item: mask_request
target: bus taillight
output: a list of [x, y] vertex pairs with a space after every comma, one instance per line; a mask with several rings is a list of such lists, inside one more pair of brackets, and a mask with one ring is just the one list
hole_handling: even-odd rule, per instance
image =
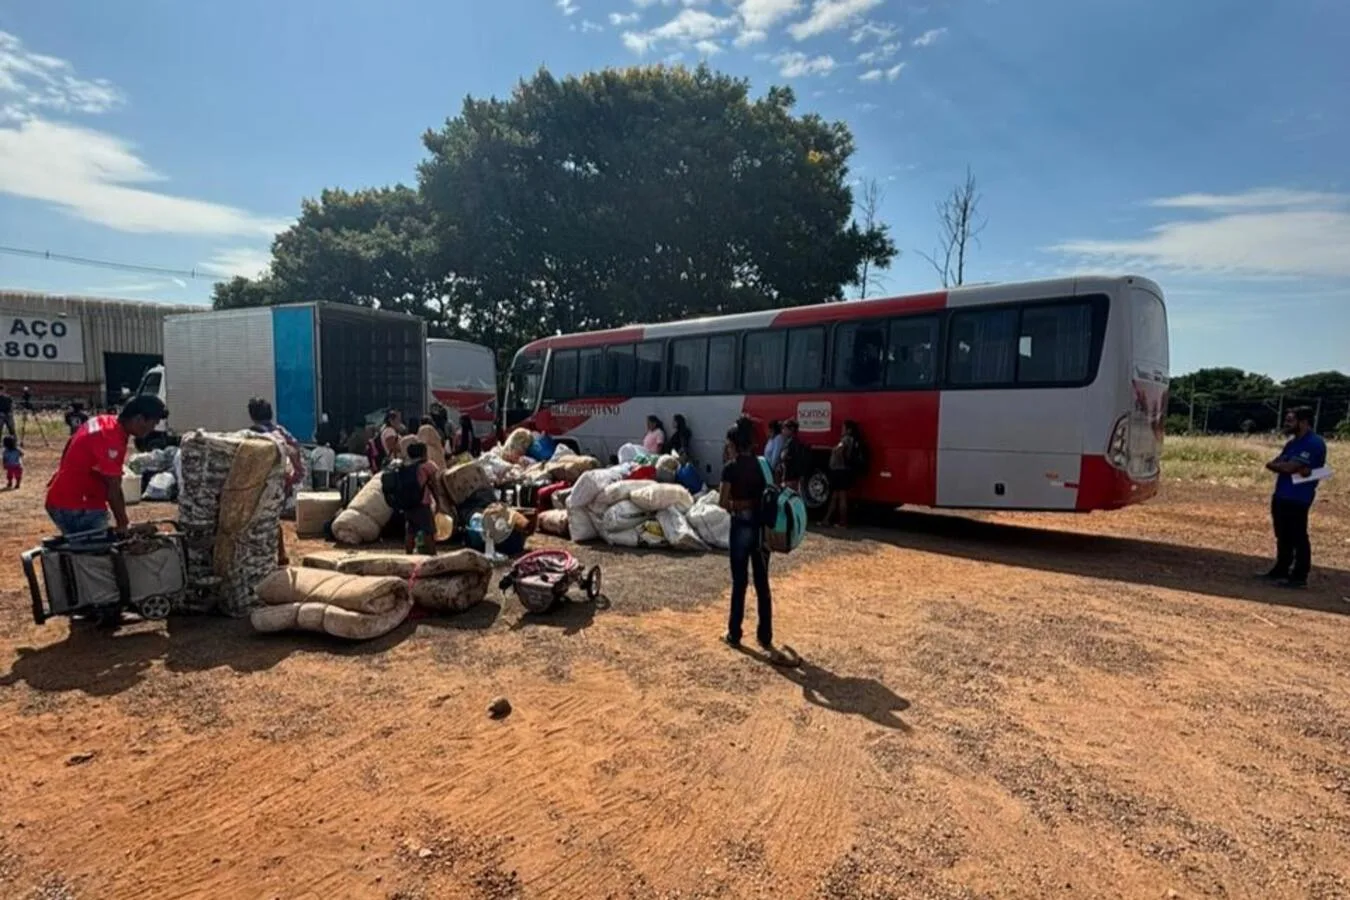
[[1121, 416], [1115, 423], [1107, 450], [1106, 458], [1110, 465], [1118, 469], [1125, 470], [1128, 462], [1128, 416]]

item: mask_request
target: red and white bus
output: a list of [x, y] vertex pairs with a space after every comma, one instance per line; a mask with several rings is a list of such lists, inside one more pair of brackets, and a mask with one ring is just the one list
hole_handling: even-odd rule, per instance
[[1166, 314], [1160, 286], [1146, 279], [1127, 276], [1074, 278], [964, 287], [911, 296], [840, 302], [543, 338], [517, 352], [509, 379], [506, 421], [544, 431], [604, 460], [622, 444], [641, 440], [649, 413], [661, 418], [669, 430], [674, 414], [684, 414], [693, 434], [694, 458], [710, 482], [718, 479], [725, 431], [738, 416], [749, 415], [764, 432], [769, 421], [798, 419], [801, 438], [813, 449], [819, 471], [802, 485], [810, 506], [828, 501], [827, 457], [846, 419], [856, 421], [869, 451], [869, 467], [853, 492], [863, 502], [934, 507], [1081, 511], [1119, 508], [1157, 493], [1169, 372]]
[[496, 359], [493, 351], [484, 346], [460, 340], [431, 338], [427, 340], [427, 370], [429, 399], [441, 403], [446, 409], [451, 423], [457, 426], [461, 415], [468, 415], [473, 423], [475, 432], [481, 439], [490, 436], [495, 430], [497, 389]]

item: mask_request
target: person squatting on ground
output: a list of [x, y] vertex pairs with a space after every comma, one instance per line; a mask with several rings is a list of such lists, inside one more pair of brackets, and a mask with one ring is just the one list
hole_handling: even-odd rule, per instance
[[1315, 499], [1318, 481], [1310, 481], [1294, 484], [1294, 475], [1306, 477], [1314, 470], [1326, 466], [1327, 449], [1325, 441], [1313, 431], [1314, 412], [1308, 407], [1299, 407], [1287, 411], [1282, 430], [1291, 437], [1277, 457], [1266, 464], [1266, 469], [1278, 475], [1271, 503], [1271, 516], [1277, 547], [1277, 555], [1274, 567], [1263, 575], [1267, 578], [1281, 582], [1284, 587], [1305, 588], [1311, 565], [1311, 549], [1308, 527], [1309, 511]]
[[23, 451], [18, 445], [14, 436], [6, 435], [3, 439], [3, 465], [6, 477], [6, 490], [20, 490], [23, 474]]
[[407, 446], [407, 459], [399, 472], [401, 507], [405, 520], [405, 549], [408, 554], [434, 554], [436, 531], [431, 483], [438, 473], [437, 465], [427, 460], [427, 446], [419, 441], [414, 441]]
[[723, 469], [719, 493], [719, 505], [730, 513], [730, 564], [732, 585], [728, 629], [723, 639], [731, 647], [740, 648], [749, 576], [752, 571], [757, 602], [757, 641], [775, 664], [786, 664], [786, 657], [773, 646], [772, 599], [768, 573], [768, 549], [764, 546], [760, 506], [767, 483], [761, 459], [755, 455], [753, 428], [748, 419], [741, 419], [727, 434], [729, 460]]
[[57, 470], [48, 485], [45, 504], [49, 516], [63, 535], [81, 535], [87, 532], [106, 532], [110, 508], [117, 532], [125, 532], [129, 525], [122, 488], [123, 465], [129, 439], [147, 437], [169, 413], [160, 398], [150, 395], [140, 395], [129, 400], [118, 415], [101, 415], [91, 418], [70, 437], [63, 451]]

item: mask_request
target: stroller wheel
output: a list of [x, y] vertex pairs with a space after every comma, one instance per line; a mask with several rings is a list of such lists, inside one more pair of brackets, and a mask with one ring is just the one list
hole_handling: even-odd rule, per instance
[[602, 576], [600, 567], [598, 565], [592, 567], [585, 575], [583, 581], [583, 585], [587, 599], [595, 601], [600, 597], [602, 590]]
[[151, 595], [141, 599], [134, 604], [136, 611], [144, 618], [150, 620], [158, 620], [167, 618], [171, 611], [171, 601], [169, 595]]

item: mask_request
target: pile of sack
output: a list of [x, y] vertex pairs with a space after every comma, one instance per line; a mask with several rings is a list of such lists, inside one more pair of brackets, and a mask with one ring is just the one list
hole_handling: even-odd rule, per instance
[[564, 508], [552, 514], [540, 514], [540, 530], [554, 530], [565, 514], [566, 533], [573, 541], [582, 542], [599, 538], [614, 546], [635, 547], [661, 547], [694, 551], [729, 547], [730, 516], [717, 505], [715, 492], [708, 492], [696, 498], [684, 485], [636, 477], [642, 471], [631, 463], [585, 472], [566, 495], [553, 501]]
[[275, 570], [286, 467], [283, 456], [275, 442], [254, 433], [219, 434], [197, 431], [183, 437], [178, 459], [181, 475], [178, 519], [188, 536], [187, 547], [188, 578], [191, 583], [218, 582], [218, 590], [202, 594], [190, 593], [184, 603], [184, 612], [218, 612], [233, 616], [245, 616], [254, 604], [255, 587]]
[[261, 604], [250, 613], [251, 624], [260, 632], [307, 630], [353, 640], [368, 640], [389, 633], [405, 621], [415, 606], [437, 613], [462, 612], [484, 600], [491, 583], [492, 565], [482, 554], [466, 549], [438, 556], [328, 551], [304, 556], [300, 566], [276, 571], [259, 585], [256, 594]]
[[[127, 459], [124, 465], [124, 494], [130, 499], [138, 498], [150, 502], [171, 502], [177, 498], [181, 477], [178, 447], [168, 447], [134, 454]], [[126, 485], [136, 485], [134, 494], [127, 492]]]

